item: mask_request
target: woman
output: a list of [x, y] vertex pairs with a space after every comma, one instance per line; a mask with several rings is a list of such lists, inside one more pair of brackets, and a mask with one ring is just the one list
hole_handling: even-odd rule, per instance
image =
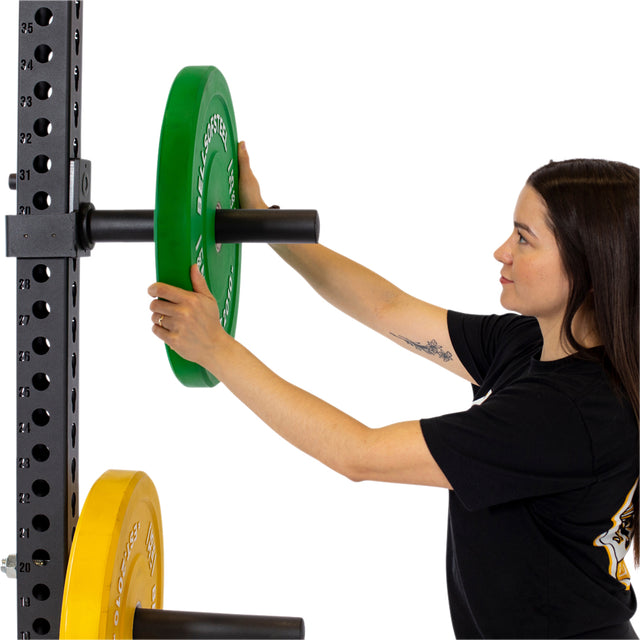
[[[620, 163], [581, 160], [553, 163], [531, 174], [515, 206], [513, 233], [494, 255], [501, 264], [502, 305], [513, 313], [500, 316], [471, 316], [446, 310], [415, 299], [363, 267], [319, 245], [274, 246], [275, 251], [333, 305], [402, 346], [417, 353], [473, 383], [475, 403], [468, 411], [371, 429], [332, 406], [281, 379], [221, 328], [217, 304], [195, 266], [192, 270], [193, 293], [158, 283], [149, 288], [154, 333], [182, 356], [207, 368], [259, 417], [289, 442], [354, 481], [375, 480], [443, 487], [450, 490], [447, 574], [451, 614], [456, 637], [637, 638], [629, 622], [637, 606], [625, 561], [633, 534], [637, 501], [638, 452], [638, 169]], [[265, 208], [245, 147], [239, 146], [241, 204], [247, 208]]]

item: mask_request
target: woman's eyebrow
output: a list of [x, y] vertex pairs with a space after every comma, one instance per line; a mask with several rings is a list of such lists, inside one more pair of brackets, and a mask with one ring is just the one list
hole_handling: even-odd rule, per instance
[[536, 234], [533, 232], [529, 226], [523, 223], [516, 221], [514, 221], [514, 227], [525, 231], [532, 236], [532, 237], [537, 238]]

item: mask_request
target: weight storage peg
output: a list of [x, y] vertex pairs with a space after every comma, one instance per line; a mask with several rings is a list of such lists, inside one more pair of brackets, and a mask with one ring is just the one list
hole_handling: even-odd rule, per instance
[[178, 639], [203, 640], [226, 639], [240, 639], [244, 640], [270, 638], [283, 640], [305, 638], [305, 627], [303, 618], [186, 612], [137, 608], [134, 616], [133, 639], [174, 640]]
[[82, 510], [74, 537], [65, 581], [60, 628], [60, 639], [103, 639], [115, 640], [136, 638], [175, 639], [251, 639], [278, 638], [282, 640], [305, 638], [304, 621], [300, 618], [183, 612], [163, 610], [164, 551], [160, 505], [155, 487], [149, 476], [140, 471], [109, 470], [98, 479], [89, 492]]
[[[317, 243], [319, 238], [319, 218], [316, 210], [259, 210], [237, 209], [225, 210], [219, 209], [212, 214], [213, 224], [212, 234], [217, 244], [260, 243]], [[154, 210], [96, 210], [91, 203], [80, 204], [78, 232], [78, 244], [83, 249], [93, 249], [96, 243], [107, 242], [152, 242], [154, 238]]]
[[[75, 214], [50, 214], [46, 216], [7, 216], [7, 255], [17, 257], [76, 257], [93, 249], [98, 242], [154, 242], [154, 210], [106, 210], [96, 211], [92, 203], [82, 203]], [[262, 243], [317, 243], [319, 236], [319, 218], [316, 210], [217, 210], [210, 217], [213, 228], [210, 233], [216, 241], [216, 252], [219, 244]]]

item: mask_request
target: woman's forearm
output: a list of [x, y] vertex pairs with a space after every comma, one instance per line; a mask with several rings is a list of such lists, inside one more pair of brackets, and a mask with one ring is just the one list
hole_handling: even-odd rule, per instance
[[[452, 488], [433, 458], [424, 440], [418, 420], [403, 422], [380, 428], [372, 429], [315, 396], [282, 379], [233, 338], [228, 337], [219, 343], [210, 365], [221, 382], [243, 403], [278, 434], [300, 450], [353, 481], [372, 480]], [[201, 363], [207, 367], [206, 359]]]
[[201, 365], [215, 373], [216, 377], [244, 404], [279, 435], [296, 447], [336, 471], [354, 480], [360, 479], [358, 475], [358, 452], [363, 452], [367, 437], [372, 430], [333, 406], [281, 378], [233, 338], [227, 337], [221, 342], [210, 358], [203, 358]]
[[385, 309], [403, 294], [400, 289], [369, 269], [322, 245], [271, 245], [276, 253], [305, 279], [317, 293], [331, 304], [348, 315], [370, 327], [376, 328], [377, 320]]

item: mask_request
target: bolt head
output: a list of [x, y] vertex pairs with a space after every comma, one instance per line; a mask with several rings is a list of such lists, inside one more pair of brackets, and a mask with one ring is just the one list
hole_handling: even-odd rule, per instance
[[10, 555], [6, 558], [3, 558], [1, 563], [0, 570], [9, 578], [17, 579], [17, 570], [16, 572], [17, 564], [17, 559], [16, 555]]

